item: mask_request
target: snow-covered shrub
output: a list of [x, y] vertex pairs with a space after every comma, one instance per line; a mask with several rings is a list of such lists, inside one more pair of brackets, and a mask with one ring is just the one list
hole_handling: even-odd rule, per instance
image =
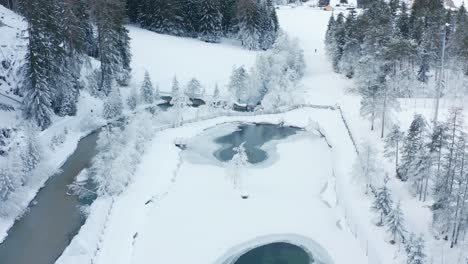
[[61, 132], [56, 133], [51, 139], [50, 146], [53, 151], [56, 147], [57, 147], [61, 145], [65, 142], [68, 131], [66, 127], [65, 127], [63, 131]]
[[117, 158], [123, 155], [126, 155], [124, 147], [127, 139], [123, 135], [123, 131], [119, 128], [105, 127], [100, 133], [96, 148], [97, 148], [98, 153], [93, 160], [93, 165], [91, 169], [92, 179], [95, 183], [97, 188], [97, 193], [100, 195], [110, 195], [108, 196], [116, 195], [122, 192], [129, 182], [128, 174], [124, 173], [124, 171], [128, 170], [127, 164], [121, 161], [126, 161], [120, 157], [117, 163]]
[[256, 106], [260, 100], [266, 110], [271, 110], [288, 106], [297, 103], [294, 93], [298, 85], [299, 80], [304, 76], [305, 62], [303, 52], [299, 45], [297, 40], [291, 40], [286, 33], [281, 32], [277, 40], [272, 49], [261, 54], [257, 55], [256, 62], [248, 74], [243, 67], [235, 68], [232, 73], [230, 82], [228, 86], [231, 96], [235, 102], [248, 104]]
[[155, 127], [152, 122], [153, 116], [149, 113], [143, 112], [136, 115], [130, 119], [128, 124], [123, 128], [109, 126], [102, 129], [97, 144], [98, 153], [93, 160], [93, 164], [90, 170], [90, 178], [96, 186], [96, 194], [102, 196], [116, 196], [123, 192], [129, 184], [142, 155], [154, 133]]
[[133, 87], [131, 90], [130, 94], [126, 101], [127, 102], [127, 106], [132, 110], [135, 110], [139, 102], [139, 95], [137, 89]]
[[174, 114], [173, 125], [176, 127], [181, 125], [183, 121], [183, 114], [185, 110], [185, 109], [190, 103], [190, 101], [186, 94], [182, 91], [177, 89], [177, 93], [172, 97], [170, 104], [174, 107], [171, 109]]

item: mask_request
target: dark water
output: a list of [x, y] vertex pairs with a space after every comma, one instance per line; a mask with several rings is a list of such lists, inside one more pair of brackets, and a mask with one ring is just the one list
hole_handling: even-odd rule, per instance
[[240, 257], [234, 264], [306, 264], [315, 263], [312, 257], [300, 247], [287, 243], [272, 243], [251, 250]]
[[302, 129], [300, 128], [270, 124], [242, 124], [238, 126], [238, 130], [224, 136], [215, 139], [215, 142], [223, 146], [213, 154], [219, 161], [227, 161], [231, 160], [234, 154], [234, 149], [244, 142], [245, 142], [244, 146], [248, 157], [248, 161], [253, 164], [261, 162], [268, 158], [267, 153], [261, 149], [262, 145], [272, 140], [279, 140], [295, 134]]
[[68, 185], [74, 182], [75, 178], [82, 170], [90, 165], [92, 159], [96, 153], [96, 143], [99, 132], [96, 131], [80, 140], [75, 152], [70, 156], [62, 167], [60, 172], [51, 177], [46, 183], [44, 188], [41, 189], [30, 206], [28, 212], [15, 222], [14, 226], [8, 231], [8, 236], [4, 242], [0, 245], [0, 264], [53, 264], [69, 244], [71, 240], [78, 232], [85, 219], [77, 208], [84, 203], [76, 195], [67, 195]]

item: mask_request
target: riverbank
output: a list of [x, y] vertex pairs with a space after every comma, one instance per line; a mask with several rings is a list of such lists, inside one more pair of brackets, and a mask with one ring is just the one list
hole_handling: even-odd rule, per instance
[[[60, 118], [54, 121], [54, 124], [46, 130], [39, 133], [38, 139], [43, 155], [42, 159], [35, 170], [32, 171], [25, 184], [13, 194], [7, 202], [14, 204], [15, 211], [7, 217], [0, 218], [0, 244], [4, 241], [8, 235], [8, 231], [14, 224], [16, 220], [20, 218], [26, 213], [29, 206], [34, 206], [34, 199], [38, 193], [44, 186], [49, 178], [57, 173], [68, 158], [76, 149], [79, 141], [91, 133], [96, 129], [106, 124], [106, 121], [101, 117], [102, 107], [102, 102], [86, 93], [82, 93], [80, 97], [79, 110], [76, 116]], [[54, 137], [61, 137], [59, 144], [51, 144]]]

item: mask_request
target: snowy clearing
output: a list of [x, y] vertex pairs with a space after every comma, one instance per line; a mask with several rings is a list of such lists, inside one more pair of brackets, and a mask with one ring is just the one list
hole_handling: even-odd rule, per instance
[[209, 95], [213, 94], [215, 85], [217, 82], [221, 91], [226, 91], [231, 72], [234, 66], [238, 67], [244, 65], [247, 69], [253, 65], [257, 52], [246, 50], [236, 43], [226, 42], [219, 44], [206, 43], [196, 39], [184, 38], [159, 34], [133, 26], [128, 26], [132, 40], [131, 45], [132, 56], [133, 82], [139, 84], [143, 78], [144, 70], [148, 71], [154, 83], [159, 85], [161, 91], [170, 93], [172, 80], [176, 75], [183, 88], [191, 78], [197, 78], [204, 87]]

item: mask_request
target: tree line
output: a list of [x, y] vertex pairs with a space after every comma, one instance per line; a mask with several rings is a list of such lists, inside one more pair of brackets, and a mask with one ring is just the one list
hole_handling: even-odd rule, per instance
[[[467, 133], [464, 124], [463, 108], [458, 107], [452, 107], [449, 112], [447, 119], [438, 123], [430, 129], [429, 125], [422, 115], [416, 114], [407, 132], [402, 132], [398, 126], [394, 126], [386, 138], [386, 144], [385, 149], [388, 157], [394, 161], [398, 177], [411, 183], [413, 192], [422, 202], [430, 198], [434, 200], [432, 207], [433, 213], [433, 224], [438, 236], [450, 242], [452, 247], [458, 244], [460, 240], [464, 235], [468, 226], [468, 172], [466, 168], [468, 155]], [[401, 162], [398, 161], [401, 154]]]
[[16, 92], [23, 97], [23, 112], [26, 118], [32, 120], [43, 130], [51, 125], [51, 118], [54, 113], [60, 116], [75, 115], [77, 102], [80, 90], [83, 86], [79, 79], [82, 66], [88, 55], [100, 60], [99, 92], [106, 97], [111, 91], [113, 82], [117, 81], [121, 85], [127, 85], [130, 75], [130, 65], [131, 55], [129, 49], [129, 40], [128, 32], [124, 26], [126, 20], [125, 5], [124, 0], [98, 0], [94, 1], [82, 0], [37, 0], [33, 1], [25, 0], [19, 0], [20, 11], [28, 23], [28, 36], [27, 53], [22, 70], [24, 76], [23, 81]]
[[[347, 16], [341, 13], [330, 18], [326, 35], [326, 49], [335, 71], [356, 80], [357, 86], [356, 90], [362, 96], [361, 105], [361, 114], [371, 120], [371, 129], [373, 129], [376, 121], [381, 121], [381, 136], [384, 137], [384, 130], [393, 113], [399, 109], [398, 97], [428, 96], [435, 97], [438, 85], [442, 86], [441, 95], [449, 94], [465, 93], [464, 83], [468, 82], [468, 16], [466, 8], [462, 6], [457, 10], [445, 9], [442, 0], [416, 0], [410, 9], [404, 1], [394, 0], [389, 1], [377, 0], [366, 4], [366, 8], [359, 16], [355, 11], [351, 11]], [[446, 53], [442, 52], [444, 41], [446, 45]], [[442, 68], [442, 58], [443, 54], [445, 63]]]
[[262, 49], [269, 49], [274, 43], [279, 27], [277, 16], [272, 0], [127, 0], [127, 11], [130, 22], [137, 23], [142, 27], [159, 33], [185, 37], [198, 38], [204, 41], [213, 43], [220, 42], [221, 37], [234, 38], [238, 38], [246, 48], [253, 50]]

